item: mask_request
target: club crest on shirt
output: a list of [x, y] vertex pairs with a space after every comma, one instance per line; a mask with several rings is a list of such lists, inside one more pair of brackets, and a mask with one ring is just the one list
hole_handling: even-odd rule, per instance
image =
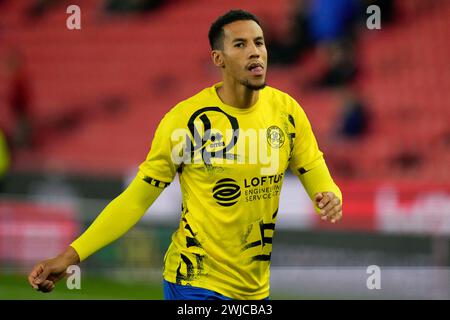
[[273, 148], [278, 149], [282, 147], [285, 141], [285, 137], [284, 133], [279, 127], [274, 125], [275, 126], [270, 126], [267, 130], [267, 135], [266, 133], [268, 144]]

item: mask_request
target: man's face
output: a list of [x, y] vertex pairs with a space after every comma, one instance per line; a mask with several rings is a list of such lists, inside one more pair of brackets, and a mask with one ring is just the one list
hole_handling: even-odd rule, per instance
[[267, 65], [267, 52], [261, 27], [255, 22], [251, 20], [241, 20], [228, 24], [224, 26], [224, 34], [222, 55], [223, 59], [223, 65], [226, 76], [245, 86], [250, 89], [255, 90], [261, 89], [265, 86], [265, 82]]

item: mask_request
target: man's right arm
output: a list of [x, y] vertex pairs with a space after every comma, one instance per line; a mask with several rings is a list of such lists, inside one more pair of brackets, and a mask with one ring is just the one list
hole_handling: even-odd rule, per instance
[[33, 269], [28, 278], [30, 285], [36, 289], [43, 291], [50, 291], [54, 288], [54, 283], [63, 277], [66, 269], [69, 265], [78, 263], [123, 235], [140, 220], [147, 210], [162, 192], [163, 188], [155, 186], [145, 181], [139, 173], [124, 192], [108, 204], [86, 231], [67, 248], [65, 252], [54, 258], [40, 262]]
[[[170, 111], [161, 120], [155, 132], [151, 147], [146, 159], [139, 167], [138, 174], [125, 191], [112, 201], [108, 205], [84, 233], [70, 245], [64, 253], [52, 259], [43, 261], [36, 265], [28, 278], [31, 286], [42, 291], [52, 291], [55, 282], [65, 275], [66, 268], [71, 264], [82, 261], [97, 251], [120, 237], [137, 223], [156, 199], [175, 177], [178, 165], [172, 161], [173, 142], [171, 136], [175, 129], [182, 126], [179, 121], [184, 120], [178, 113]], [[41, 279], [36, 286], [35, 279]]]
[[138, 222], [148, 209], [161, 193], [164, 188], [154, 186], [143, 180], [138, 174], [125, 191], [112, 201], [108, 205], [84, 233], [70, 245], [78, 254], [81, 262], [89, 256], [100, 249], [122, 236], [133, 226]]

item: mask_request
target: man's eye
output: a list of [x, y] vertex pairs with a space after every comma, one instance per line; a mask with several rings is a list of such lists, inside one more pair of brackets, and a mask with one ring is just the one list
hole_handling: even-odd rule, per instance
[[263, 42], [259, 41], [255, 43], [257, 44], [255, 45], [259, 46], [263, 46], [265, 44]]
[[234, 45], [236, 46], [234, 47], [240, 48], [244, 46], [244, 44], [242, 43], [238, 43]]

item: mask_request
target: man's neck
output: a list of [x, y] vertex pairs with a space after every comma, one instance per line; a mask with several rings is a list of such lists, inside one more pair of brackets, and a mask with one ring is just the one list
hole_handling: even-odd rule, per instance
[[252, 106], [258, 101], [259, 95], [259, 91], [250, 89], [240, 84], [231, 85], [224, 82], [223, 85], [217, 88], [217, 93], [219, 97], [225, 104], [244, 109]]

